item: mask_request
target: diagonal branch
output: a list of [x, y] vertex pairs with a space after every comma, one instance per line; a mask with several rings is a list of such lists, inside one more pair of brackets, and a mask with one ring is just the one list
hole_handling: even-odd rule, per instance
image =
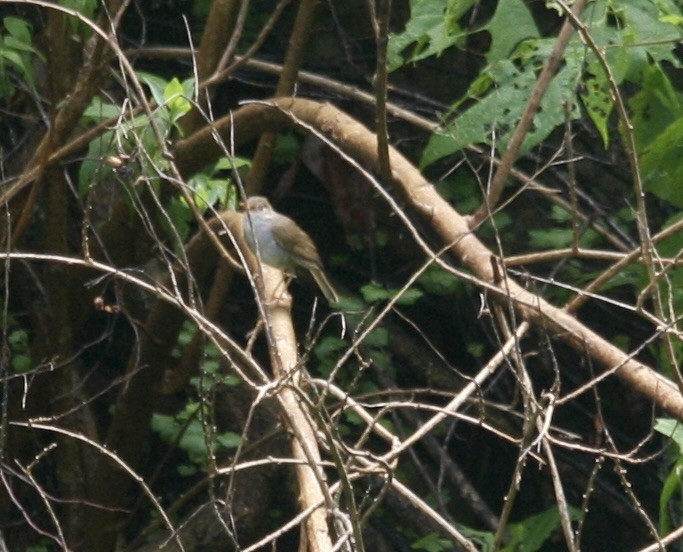
[[[490, 293], [505, 301], [511, 301], [519, 316], [534, 325], [543, 327], [578, 351], [591, 357], [608, 373], [614, 373], [632, 387], [675, 417], [683, 420], [683, 398], [674, 383], [647, 365], [638, 361], [590, 329], [565, 310], [554, 306], [541, 297], [526, 290], [511, 278], [504, 278], [503, 286], [494, 272], [492, 261], [497, 265], [496, 256], [470, 230], [467, 219], [454, 209], [401, 153], [392, 148], [390, 152], [392, 171], [392, 186], [401, 191], [409, 208], [429, 223], [441, 239], [471, 272], [485, 284]], [[246, 105], [230, 116], [217, 122], [215, 127], [224, 138], [228, 136], [233, 122], [235, 144], [253, 139], [260, 130], [292, 127], [298, 120], [319, 131], [321, 136], [370, 171], [379, 172], [375, 135], [364, 126], [332, 105], [302, 99], [282, 98], [273, 101], [268, 105]], [[203, 131], [178, 144], [175, 155], [181, 167], [185, 161], [191, 166], [193, 152], [206, 147], [205, 138], [200, 138]]]

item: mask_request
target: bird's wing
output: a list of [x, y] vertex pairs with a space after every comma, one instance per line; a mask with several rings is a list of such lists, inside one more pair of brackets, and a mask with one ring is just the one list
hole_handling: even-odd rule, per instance
[[297, 263], [310, 270], [312, 268], [320, 268], [321, 262], [314, 243], [311, 239], [294, 221], [283, 215], [279, 215], [273, 219], [273, 235], [275, 240], [281, 248], [289, 252], [296, 259]]

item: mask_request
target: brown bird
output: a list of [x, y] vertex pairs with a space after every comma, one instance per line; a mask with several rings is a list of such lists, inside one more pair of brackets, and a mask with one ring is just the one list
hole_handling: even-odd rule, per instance
[[338, 296], [325, 274], [321, 259], [314, 243], [307, 233], [298, 226], [292, 219], [274, 211], [267, 199], [259, 196], [254, 196], [247, 199], [246, 204], [247, 216], [244, 221], [244, 236], [245, 240], [254, 254], [258, 254], [263, 263], [293, 275], [298, 267], [308, 270], [320, 288], [329, 303], [338, 303]]

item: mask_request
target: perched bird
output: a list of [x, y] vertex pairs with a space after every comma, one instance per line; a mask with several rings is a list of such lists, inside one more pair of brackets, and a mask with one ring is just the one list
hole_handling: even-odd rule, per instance
[[259, 196], [254, 196], [247, 199], [246, 204], [247, 216], [244, 221], [244, 239], [254, 254], [258, 254], [263, 263], [293, 275], [297, 268], [300, 267], [309, 271], [329, 303], [338, 303], [338, 296], [325, 274], [321, 260], [315, 245], [307, 233], [303, 230], [290, 218], [274, 211], [267, 199]]

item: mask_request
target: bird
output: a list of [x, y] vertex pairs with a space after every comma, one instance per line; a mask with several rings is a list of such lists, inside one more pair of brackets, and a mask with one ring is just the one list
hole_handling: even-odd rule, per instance
[[309, 271], [327, 300], [331, 304], [337, 303], [339, 299], [338, 295], [325, 274], [322, 262], [314, 242], [304, 230], [299, 227], [295, 221], [288, 217], [275, 211], [265, 197], [259, 196], [252, 196], [247, 199], [245, 204], [246, 216], [244, 222], [244, 239], [251, 250], [264, 264], [283, 271], [291, 275], [295, 275], [296, 269], [301, 268]]

